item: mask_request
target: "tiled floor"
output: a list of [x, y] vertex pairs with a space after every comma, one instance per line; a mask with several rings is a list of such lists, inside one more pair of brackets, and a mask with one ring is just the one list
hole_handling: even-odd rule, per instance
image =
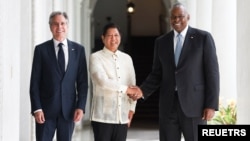
[[159, 141], [159, 140], [158, 123], [153, 121], [135, 121], [131, 126], [128, 131], [128, 137], [127, 141]]

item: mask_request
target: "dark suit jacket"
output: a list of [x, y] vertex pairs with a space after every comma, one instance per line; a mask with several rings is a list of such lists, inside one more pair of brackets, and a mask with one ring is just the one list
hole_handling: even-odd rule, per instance
[[174, 32], [172, 31], [168, 33], [157, 38], [155, 42], [154, 55], [153, 66], [152, 71], [144, 82], [141, 86], [145, 99], [160, 87], [159, 108], [160, 118], [165, 118], [163, 117], [168, 116], [173, 105], [174, 99], [176, 84], [178, 88], [178, 95], [180, 104], [183, 111], [186, 116], [191, 117], [198, 117], [202, 116], [204, 108], [212, 108], [218, 111], [219, 91], [219, 69], [216, 52], [215, 44], [213, 39], [210, 33], [195, 28], [189, 27], [186, 35], [181, 54], [179, 60], [178, 67], [175, 66], [174, 55], [174, 46], [173, 44]]
[[53, 40], [49, 40], [35, 47], [31, 76], [30, 87], [31, 110], [32, 114], [36, 109], [42, 109], [46, 118], [56, 117], [62, 111], [64, 118], [68, 120], [73, 118], [73, 114], [76, 108], [84, 110], [87, 98], [88, 82], [87, 68], [86, 61], [85, 50], [83, 46], [77, 43], [67, 40], [68, 44], [68, 49], [69, 57], [67, 69], [63, 78], [58, 65], [55, 51], [54, 47]]

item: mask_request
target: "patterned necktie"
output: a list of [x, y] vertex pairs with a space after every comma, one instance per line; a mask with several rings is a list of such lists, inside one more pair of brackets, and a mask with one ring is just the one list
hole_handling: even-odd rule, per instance
[[178, 34], [177, 36], [177, 40], [175, 52], [175, 62], [176, 66], [177, 66], [179, 59], [180, 54], [182, 49], [182, 39], [180, 38], [182, 38], [181, 34]]
[[62, 49], [63, 43], [59, 43], [58, 45], [59, 49], [58, 54], [58, 63], [62, 73], [64, 74], [65, 70], [65, 60], [63, 48]]

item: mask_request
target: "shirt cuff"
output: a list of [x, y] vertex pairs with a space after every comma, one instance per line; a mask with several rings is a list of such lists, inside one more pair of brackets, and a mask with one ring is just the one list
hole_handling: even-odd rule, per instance
[[35, 110], [34, 113], [36, 113], [40, 111], [42, 111], [42, 109], [37, 109], [39, 110]]

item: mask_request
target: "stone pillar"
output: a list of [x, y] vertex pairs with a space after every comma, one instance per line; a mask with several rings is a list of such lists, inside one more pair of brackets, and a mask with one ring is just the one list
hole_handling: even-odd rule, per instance
[[194, 27], [196, 27], [197, 13], [197, 1], [199, 0], [180, 0], [181, 4], [182, 3], [186, 6], [187, 10], [190, 15], [189, 25], [190, 25]]
[[54, 8], [52, 7], [54, 3], [54, 1], [53, 1], [34, 0], [32, 2], [32, 35], [33, 33], [32, 43], [33, 49], [34, 47], [34, 46], [52, 38], [52, 37], [49, 26], [49, 16], [52, 11]]
[[[20, 134], [19, 141], [30, 141], [32, 134], [34, 131], [32, 127], [33, 126], [32, 122], [33, 118], [31, 114], [30, 102], [29, 91], [30, 80], [31, 70], [32, 58], [33, 58], [32, 29], [32, 0], [22, 0], [20, 3], [21, 12], [20, 14], [21, 18], [20, 23], [21, 28], [19, 33], [20, 43], [19, 47], [20, 49], [20, 60], [15, 60], [21, 65], [20, 68], [21, 71], [19, 75], [20, 77], [20, 105], [19, 109], [15, 109], [20, 111], [20, 125], [19, 123]], [[10, 128], [12, 128], [11, 125]]]
[[[249, 110], [250, 104], [249, 99], [250, 101], [250, 64], [250, 58], [249, 53], [250, 55], [249, 40], [249, 36], [250, 28], [249, 26], [250, 20], [249, 16], [247, 16], [250, 11], [249, 7], [248, 6], [250, 2], [249, 0], [239, 0], [241, 1], [237, 1], [237, 19], [231, 19], [231, 22], [235, 21], [236, 22], [237, 22], [237, 70], [237, 89], [238, 99], [237, 103], [238, 103], [237, 119], [237, 123], [240, 124], [250, 124], [250, 114]], [[227, 16], [231, 17], [231, 14]], [[234, 35], [231, 32], [230, 35]]]
[[0, 32], [1, 30], [0, 39], [0, 141], [18, 141], [19, 139], [20, 112], [20, 54], [21, 46], [20, 35], [21, 27], [20, 23], [21, 19], [20, 8], [21, 1], [17, 0], [8, 1], [4, 1], [0, 0]]
[[[212, 22], [212, 1], [210, 0], [197, 0], [197, 5], [196, 3], [197, 8], [196, 17], [196, 27], [207, 31], [211, 32], [212, 24], [213, 20]], [[192, 15], [191, 18], [192, 19], [193, 19]]]
[[[90, 1], [86, 1], [82, 0], [81, 3], [81, 12], [79, 13], [82, 13], [81, 18], [81, 38], [82, 39], [81, 41], [85, 48], [86, 57], [88, 66], [89, 64], [89, 56], [92, 50], [92, 46], [94, 46], [94, 32], [92, 32], [92, 26], [90, 26], [94, 24], [91, 24], [92, 20], [92, 10], [89, 4], [90, 4]], [[91, 102], [92, 96], [90, 92], [91, 86], [90, 88], [91, 82], [89, 78], [89, 83], [88, 96], [86, 105], [85, 110], [86, 108], [84, 119], [83, 119], [85, 123], [88, 122], [89, 122], [90, 116], [90, 112]], [[92, 38], [93, 44], [91, 41]], [[94, 7], [95, 6], [91, 7], [94, 8]]]
[[[220, 72], [220, 94], [221, 104], [229, 104], [229, 101], [234, 100], [235, 102], [237, 97], [236, 66], [236, 48], [237, 50], [236, 43], [237, 36], [236, 33], [236, 0], [229, 0], [225, 3], [224, 1], [213, 0], [212, 5], [212, 21], [211, 19], [212, 26], [211, 33], [213, 34], [215, 42], [217, 48], [217, 52], [219, 64]], [[223, 5], [225, 6], [220, 6]]]
[[65, 4], [64, 11], [67, 12], [67, 13], [69, 17], [69, 22], [68, 24], [69, 28], [68, 35], [68, 39], [73, 40], [79, 43], [80, 40], [79, 36], [80, 30], [78, 29], [82, 28], [78, 25], [80, 25], [79, 17], [78, 13], [80, 12], [77, 12], [79, 8], [78, 8], [80, 4], [79, 4], [78, 0], [73, 0], [75, 1], [69, 0], [65, 0]]

